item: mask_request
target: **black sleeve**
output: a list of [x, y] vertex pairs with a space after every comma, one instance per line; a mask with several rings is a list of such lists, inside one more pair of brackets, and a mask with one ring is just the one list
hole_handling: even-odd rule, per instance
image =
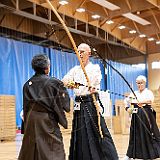
[[53, 82], [52, 85], [57, 91], [55, 96], [52, 100], [52, 104], [54, 107], [54, 111], [56, 114], [57, 119], [59, 124], [60, 124], [65, 128], [67, 128], [68, 124], [67, 126], [67, 121], [65, 113], [65, 111], [68, 112], [70, 111], [70, 100], [69, 95], [66, 88], [64, 86], [63, 82], [62, 82], [58, 80], [54, 79], [55, 80], [51, 82]]
[[59, 98], [58, 99], [60, 104], [66, 112], [69, 112], [70, 110], [70, 99], [67, 89], [63, 86], [65, 85], [62, 85], [59, 90]]

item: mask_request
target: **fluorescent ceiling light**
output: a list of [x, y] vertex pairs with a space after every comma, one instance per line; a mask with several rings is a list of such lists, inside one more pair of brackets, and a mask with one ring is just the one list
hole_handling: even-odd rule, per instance
[[136, 30], [130, 30], [129, 33], [131, 34], [135, 34], [136, 32]]
[[160, 44], [160, 41], [156, 41], [156, 44]]
[[160, 62], [158, 61], [154, 61], [156, 62], [152, 62], [152, 69], [160, 69]]
[[91, 1], [100, 5], [108, 9], [113, 11], [116, 10], [120, 9], [120, 7], [113, 4], [105, 0], [91, 0]]
[[91, 16], [93, 17], [92, 18], [96, 19], [100, 18], [100, 16], [96, 14]]
[[123, 15], [123, 16], [136, 22], [142, 25], [147, 25], [152, 24], [150, 22], [138, 16], [131, 13], [126, 13], [121, 15]]
[[142, 38], [146, 37], [146, 35], [144, 34], [140, 34], [139, 37]]
[[154, 41], [154, 38], [152, 37], [147, 39], [149, 40], [147, 41]]
[[66, 0], [60, 0], [59, 3], [59, 4], [64, 5], [68, 4], [68, 1]]
[[84, 8], [79, 8], [77, 9], [76, 10], [76, 11], [81, 13], [86, 11], [85, 10]]
[[125, 29], [126, 27], [122, 25], [117, 28], [121, 29]]
[[139, 63], [141, 64], [133, 64], [132, 67], [135, 68], [140, 68], [145, 69], [146, 65], [143, 63]]
[[111, 24], [115, 23], [111, 20], [106, 21], [107, 24]]

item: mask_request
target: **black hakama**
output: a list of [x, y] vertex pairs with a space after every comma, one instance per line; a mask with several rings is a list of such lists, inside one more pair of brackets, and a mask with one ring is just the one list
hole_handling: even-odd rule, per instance
[[101, 129], [103, 134], [103, 138], [100, 137], [99, 129], [98, 127], [98, 123], [97, 112], [91, 95], [87, 95], [89, 96], [79, 96], [75, 98], [75, 102], [80, 102], [80, 110], [75, 110], [74, 113], [72, 131], [71, 139], [70, 150], [69, 160], [117, 160], [118, 158], [117, 152], [112, 139], [103, 117], [102, 116], [100, 117]]
[[130, 137], [128, 149], [127, 154], [128, 157], [132, 158], [145, 159], [143, 160], [159, 158], [160, 156], [160, 133], [156, 123], [156, 113], [151, 106], [147, 105], [142, 108], [140, 108], [136, 105], [135, 104], [134, 108], [138, 108], [138, 112], [137, 113], [133, 113], [132, 116], [130, 131]]

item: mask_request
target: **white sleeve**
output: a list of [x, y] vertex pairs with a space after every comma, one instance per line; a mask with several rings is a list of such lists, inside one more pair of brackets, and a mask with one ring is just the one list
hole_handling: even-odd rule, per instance
[[64, 84], [66, 84], [71, 81], [74, 81], [74, 74], [77, 66], [76, 66], [70, 70], [63, 78], [62, 80]]
[[151, 100], [152, 104], [154, 100], [154, 96], [152, 91], [150, 90], [148, 90], [148, 93], [147, 100]]
[[96, 86], [100, 84], [102, 77], [101, 71], [99, 66], [97, 63], [95, 66], [94, 64], [93, 75], [95, 77], [92, 77], [91, 84], [91, 86]]

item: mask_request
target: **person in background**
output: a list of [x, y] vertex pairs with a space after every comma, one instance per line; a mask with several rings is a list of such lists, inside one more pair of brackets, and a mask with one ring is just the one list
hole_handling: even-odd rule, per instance
[[68, 112], [70, 111], [70, 101], [68, 93], [63, 83], [59, 80], [55, 78], [51, 78], [48, 76], [50, 69], [50, 61], [47, 55], [40, 54], [33, 57], [32, 62], [32, 67], [36, 73], [23, 85], [23, 100], [24, 122], [24, 135], [21, 148], [18, 159], [19, 160], [65, 160], [65, 155], [62, 134], [61, 135], [59, 124], [66, 128], [67, 128], [67, 121], [65, 115], [65, 111]]
[[[100, 129], [98, 123], [98, 117], [96, 108], [92, 98], [93, 93], [98, 101], [98, 90], [100, 87], [100, 82], [102, 77], [99, 65], [97, 64], [92, 64], [89, 60], [91, 53], [91, 49], [89, 45], [82, 42], [78, 47], [78, 51], [81, 59], [86, 71], [89, 78], [91, 87], [87, 88], [87, 82], [83, 72], [80, 66], [75, 66], [66, 74], [62, 80], [67, 87], [73, 89], [75, 94], [74, 114], [73, 117], [72, 129], [70, 147], [69, 160], [117, 160], [118, 158], [117, 152], [113, 142], [112, 138], [106, 125], [103, 117], [100, 114]], [[103, 136], [101, 139], [100, 130], [101, 129]]]
[[160, 133], [157, 126], [156, 121], [156, 113], [152, 107], [152, 104], [154, 100], [154, 97], [153, 92], [146, 88], [146, 77], [142, 75], [141, 75], [136, 78], [136, 82], [138, 90], [135, 91], [135, 96], [132, 92], [125, 100], [126, 109], [132, 116], [130, 130], [130, 135], [129, 144], [127, 152], [127, 156], [123, 160], [128, 160], [132, 158], [143, 159], [147, 160], [148, 159], [155, 159], [160, 157]]

